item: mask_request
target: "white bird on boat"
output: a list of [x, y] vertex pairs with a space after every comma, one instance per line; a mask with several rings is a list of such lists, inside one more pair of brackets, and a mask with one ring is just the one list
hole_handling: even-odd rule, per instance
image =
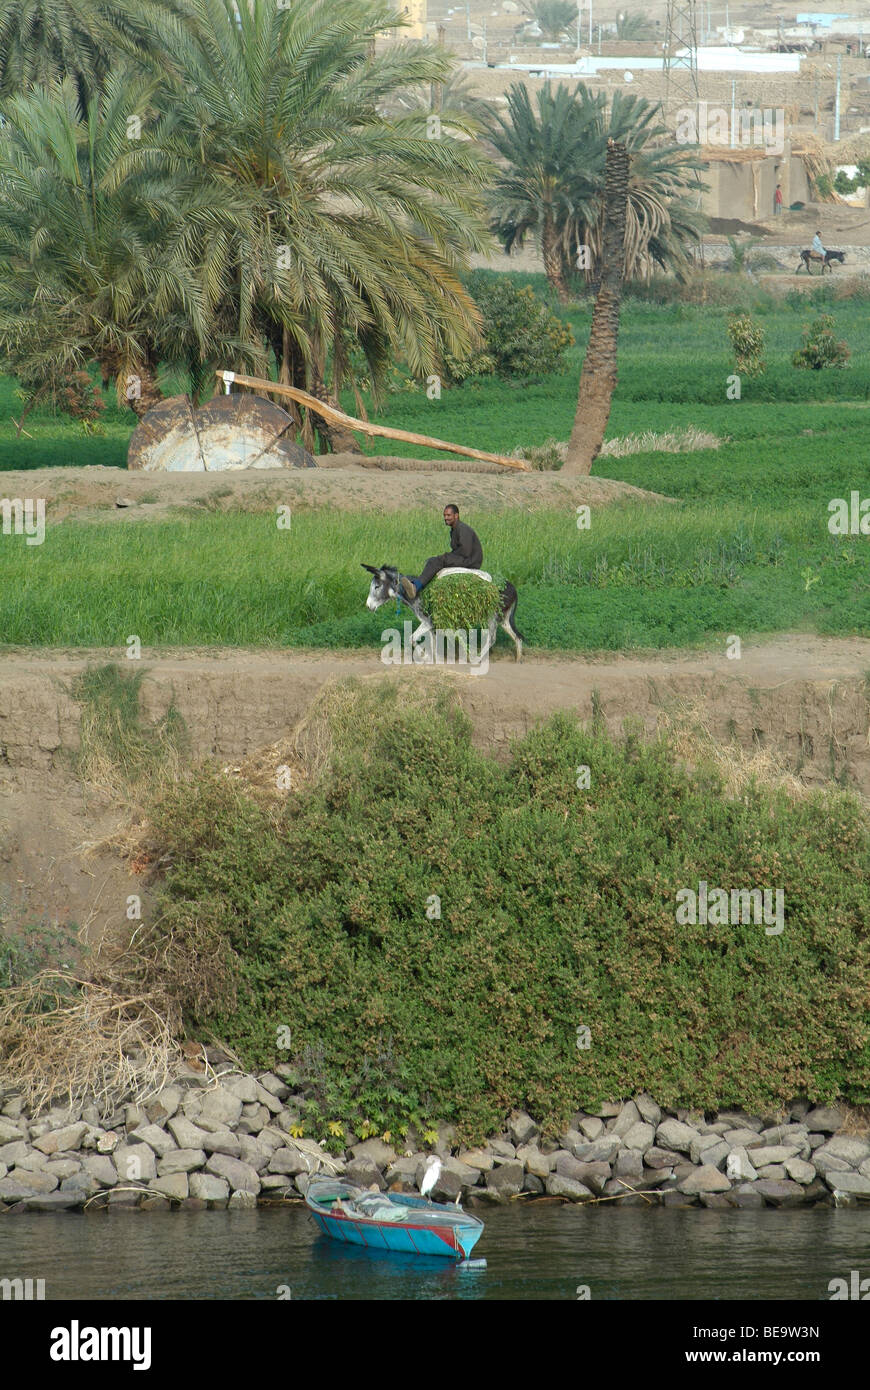
[[424, 1173], [420, 1188], [421, 1195], [425, 1197], [430, 1193], [435, 1186], [440, 1176], [442, 1169], [441, 1160], [435, 1155], [430, 1155], [424, 1162]]

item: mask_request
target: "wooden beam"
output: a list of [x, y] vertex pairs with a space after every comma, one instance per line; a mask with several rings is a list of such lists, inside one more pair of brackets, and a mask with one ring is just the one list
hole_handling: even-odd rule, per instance
[[280, 383], [251, 377], [237, 373], [218, 370], [215, 375], [226, 384], [236, 384], [287, 397], [323, 416], [327, 420], [370, 435], [406, 441], [441, 451], [465, 456], [520, 471], [531, 471], [529, 464], [524, 461], [463, 446], [409, 431], [393, 429], [363, 421], [325, 404], [317, 398], [302, 390]]

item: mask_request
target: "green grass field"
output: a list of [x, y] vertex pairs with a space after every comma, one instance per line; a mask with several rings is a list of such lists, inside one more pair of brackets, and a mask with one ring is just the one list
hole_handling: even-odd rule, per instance
[[[845, 371], [799, 372], [788, 364], [802, 327], [821, 308], [761, 303], [770, 370], [758, 381], [744, 382], [741, 401], [727, 401], [728, 358], [725, 309], [635, 302], [624, 308], [619, 381], [608, 436], [693, 425], [727, 440], [719, 450], [599, 459], [595, 472], [678, 498], [675, 507], [618, 506], [595, 512], [591, 531], [578, 531], [571, 511], [466, 515], [483, 537], [486, 567], [520, 587], [519, 625], [532, 647], [569, 650], [636, 649], [710, 644], [733, 632], [744, 635], [800, 630], [837, 634], [870, 633], [870, 543], [865, 536], [833, 537], [827, 530], [828, 502], [856, 490], [870, 496], [870, 365], [862, 300], [843, 300], [831, 306], [838, 333], [853, 346], [853, 362]], [[0, 547], [0, 640], [8, 644], [121, 646], [132, 632], [147, 646], [211, 643], [249, 646], [378, 647], [382, 630], [395, 622], [391, 608], [367, 614], [361, 563], [393, 562], [411, 573], [446, 544], [440, 516], [420, 513], [380, 516], [322, 511], [295, 514], [291, 531], [278, 531], [271, 513], [184, 515], [131, 528], [70, 522], [50, 529], [41, 548], [6, 539]], [[567, 311], [578, 340], [565, 373], [524, 385], [488, 379], [450, 390], [431, 402], [422, 390], [392, 393], [380, 418], [393, 425], [501, 451], [567, 437], [572, 422], [581, 352], [590, 319], [588, 306]], [[7, 416], [19, 407], [8, 379], [0, 381], [0, 467], [98, 463], [122, 466], [133, 417], [107, 410], [104, 436], [85, 437], [77, 424], [44, 414], [27, 418], [34, 441], [17, 438]], [[420, 455], [418, 446], [389, 446]]]

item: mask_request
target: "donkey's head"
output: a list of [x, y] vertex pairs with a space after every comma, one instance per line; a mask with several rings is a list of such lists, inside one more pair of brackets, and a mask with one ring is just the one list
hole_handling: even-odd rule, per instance
[[372, 578], [369, 592], [366, 602], [366, 607], [371, 611], [375, 611], [390, 600], [402, 597], [399, 590], [399, 573], [396, 567], [390, 566], [385, 566], [377, 568], [363, 563], [362, 567], [372, 574]]

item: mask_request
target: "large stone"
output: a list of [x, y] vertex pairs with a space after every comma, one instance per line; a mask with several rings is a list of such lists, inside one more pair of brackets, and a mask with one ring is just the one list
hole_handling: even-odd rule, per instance
[[229, 1129], [221, 1128], [207, 1134], [200, 1145], [207, 1153], [221, 1153], [231, 1157], [237, 1158], [241, 1157], [241, 1142], [240, 1137], [232, 1133]]
[[41, 1211], [68, 1210], [82, 1204], [85, 1199], [82, 1193], [75, 1191], [57, 1191], [50, 1193], [25, 1199], [24, 1205], [27, 1211]]
[[459, 1175], [443, 1167], [431, 1192], [431, 1196], [434, 1200], [453, 1203], [456, 1199], [461, 1197], [463, 1190], [463, 1184]]
[[612, 1175], [610, 1163], [600, 1162], [579, 1163], [578, 1168], [570, 1173], [564, 1174], [587, 1187], [597, 1194], [603, 1192], [606, 1185]]
[[814, 1166], [810, 1163], [798, 1157], [787, 1160], [784, 1166], [787, 1176], [793, 1180], [803, 1185], [807, 1185], [815, 1180], [816, 1174]]
[[47, 1155], [53, 1154], [61, 1150], [77, 1150], [81, 1145], [82, 1140], [89, 1127], [85, 1122], [80, 1121], [74, 1124], [50, 1131], [39, 1138], [34, 1142], [34, 1147]]
[[229, 1185], [226, 1179], [206, 1173], [195, 1172], [190, 1175], [189, 1182], [190, 1196], [207, 1201], [226, 1201], [230, 1194]]
[[784, 1165], [779, 1163], [766, 1164], [758, 1168], [757, 1172], [760, 1179], [785, 1179], [789, 1176]]
[[258, 1174], [251, 1166], [231, 1157], [221, 1154], [213, 1154], [206, 1163], [206, 1168], [209, 1173], [226, 1179], [233, 1191], [246, 1191], [255, 1195], [259, 1193], [261, 1184]]
[[769, 1204], [776, 1206], [792, 1206], [802, 1204], [805, 1199], [805, 1188], [800, 1184], [789, 1179], [782, 1180], [772, 1179], [758, 1179], [754, 1186], [754, 1190], [760, 1193]]
[[[375, 1186], [381, 1190], [385, 1190], [386, 1184], [380, 1169], [370, 1158], [361, 1158], [352, 1160], [347, 1164], [345, 1175], [349, 1181], [364, 1187]], [[272, 1155], [274, 1160], [281, 1151], [277, 1151], [276, 1155]], [[275, 1171], [270, 1165], [270, 1170]]]
[[121, 1136], [116, 1132], [110, 1130], [97, 1139], [96, 1149], [99, 1154], [112, 1154], [121, 1141]]
[[82, 1165], [80, 1161], [72, 1159], [63, 1158], [49, 1161], [45, 1165], [43, 1171], [54, 1175], [61, 1181], [82, 1171]]
[[[580, 1120], [578, 1128], [583, 1137], [585, 1142], [592, 1142], [599, 1138], [604, 1132], [605, 1127], [604, 1122], [600, 1117], [594, 1116], [587, 1116]], [[569, 1145], [565, 1147], [573, 1147], [573, 1145]]]
[[618, 1115], [610, 1126], [608, 1132], [612, 1133], [624, 1138], [631, 1129], [641, 1121], [641, 1117], [637, 1107], [633, 1101], [628, 1101], [622, 1107]]
[[[22, 1139], [6, 1144], [0, 1148], [0, 1160], [8, 1169], [20, 1163], [30, 1152], [27, 1142]], [[40, 1156], [44, 1161], [45, 1155]]]
[[754, 1148], [763, 1147], [764, 1143], [760, 1133], [746, 1127], [736, 1128], [725, 1132], [723, 1139], [732, 1148], [741, 1148], [750, 1150]]
[[539, 1132], [538, 1126], [525, 1111], [516, 1111], [510, 1117], [508, 1123], [508, 1129], [512, 1143], [517, 1147], [527, 1145]]
[[741, 1110], [728, 1110], [717, 1113], [715, 1120], [728, 1123], [730, 1129], [741, 1129], [746, 1128], [758, 1133], [764, 1128], [763, 1120], [756, 1116], [752, 1116]]
[[856, 1136], [836, 1135], [815, 1152], [816, 1159], [821, 1156], [832, 1157], [843, 1160], [853, 1167], [857, 1167], [870, 1156], [870, 1143]]
[[504, 1139], [494, 1139], [488, 1146], [496, 1163], [506, 1161], [513, 1160], [516, 1156], [516, 1146], [509, 1141]]
[[198, 1122], [205, 1127], [205, 1120], [222, 1127], [235, 1125], [241, 1117], [243, 1101], [222, 1085], [204, 1094]]
[[501, 1200], [506, 1200], [522, 1191], [524, 1174], [522, 1163], [517, 1160], [510, 1160], [490, 1171], [486, 1177], [486, 1186], [489, 1191], [498, 1195]]
[[261, 1108], [265, 1108], [268, 1112], [270, 1118], [282, 1112], [283, 1107], [283, 1103], [270, 1092], [263, 1087], [259, 1083], [256, 1083], [257, 1102]]
[[751, 1184], [746, 1183], [732, 1194], [736, 1205], [740, 1209], [759, 1209], [765, 1205], [762, 1193], [755, 1191]]
[[721, 1192], [730, 1190], [731, 1185], [728, 1177], [713, 1166], [705, 1164], [697, 1169], [680, 1183], [678, 1187], [679, 1191], [686, 1194], [698, 1194], [704, 1192]]
[[258, 1104], [245, 1104], [240, 1119], [237, 1124], [236, 1129], [239, 1134], [256, 1135], [268, 1124], [271, 1118], [271, 1112], [265, 1106]]
[[273, 1174], [280, 1174], [292, 1176], [301, 1173], [311, 1171], [311, 1164], [301, 1152], [291, 1146], [273, 1151], [267, 1165], [268, 1171]]
[[267, 1168], [272, 1152], [268, 1147], [260, 1144], [258, 1139], [250, 1135], [240, 1134], [240, 1158], [261, 1173]]
[[635, 1103], [642, 1121], [651, 1125], [656, 1129], [661, 1120], [661, 1109], [653, 1099], [646, 1093], [640, 1093], [635, 1099]]
[[244, 1104], [254, 1104], [257, 1100], [256, 1082], [252, 1076], [221, 1076], [221, 1086], [228, 1092], [236, 1097]]
[[870, 1178], [862, 1176], [859, 1172], [849, 1171], [840, 1173], [830, 1172], [825, 1175], [825, 1181], [830, 1189], [850, 1193], [858, 1196], [870, 1198]]
[[461, 1150], [458, 1156], [460, 1161], [482, 1173], [490, 1171], [494, 1165], [493, 1154], [488, 1149]]
[[656, 1147], [688, 1154], [693, 1141], [699, 1138], [697, 1130], [693, 1127], [686, 1125], [675, 1119], [666, 1119], [659, 1124], [655, 1137]]
[[628, 1184], [635, 1184], [641, 1180], [643, 1171], [643, 1157], [640, 1151], [623, 1148], [615, 1158], [612, 1171], [614, 1177], [623, 1178]]
[[287, 1136], [278, 1130], [271, 1126], [267, 1126], [258, 1134], [258, 1142], [271, 1153], [284, 1145], [286, 1141]]
[[162, 1089], [157, 1096], [146, 1103], [145, 1110], [149, 1121], [154, 1125], [164, 1123], [177, 1112], [182, 1098], [182, 1092], [178, 1087], [170, 1085]]
[[163, 1157], [177, 1147], [174, 1138], [158, 1125], [153, 1123], [139, 1126], [128, 1135], [128, 1143], [141, 1142], [146, 1143], [159, 1157]]
[[726, 1176], [733, 1181], [754, 1182], [757, 1177], [756, 1170], [749, 1155], [749, 1151], [744, 1147], [739, 1146], [730, 1150], [727, 1156], [725, 1170]]
[[829, 1172], [842, 1172], [851, 1170], [851, 1165], [844, 1159], [826, 1153], [820, 1149], [812, 1154], [811, 1162], [818, 1173], [823, 1175]]
[[654, 1146], [644, 1152], [644, 1162], [649, 1167], [655, 1169], [673, 1168], [678, 1160], [676, 1152]]
[[377, 1138], [371, 1138], [362, 1143], [355, 1145], [351, 1151], [354, 1160], [368, 1160], [375, 1164], [379, 1169], [383, 1170], [397, 1158], [396, 1151], [389, 1145]]
[[283, 1080], [273, 1073], [267, 1072], [260, 1075], [259, 1080], [259, 1085], [280, 1102], [284, 1101], [290, 1093], [290, 1088]]
[[121, 1145], [114, 1151], [113, 1160], [120, 1183], [127, 1183], [141, 1181], [146, 1183], [157, 1176], [156, 1161], [155, 1154], [148, 1144], [140, 1142], [132, 1145]]
[[83, 1169], [102, 1187], [114, 1187], [118, 1181], [118, 1176], [112, 1159], [106, 1155], [94, 1154], [83, 1157]]
[[545, 1186], [547, 1194], [554, 1197], [566, 1198], [572, 1201], [587, 1201], [593, 1197], [593, 1193], [580, 1182], [554, 1172], [546, 1180]]
[[[460, 1182], [463, 1187], [472, 1187], [479, 1181], [481, 1175], [479, 1170], [463, 1163], [457, 1158], [448, 1158], [442, 1162], [442, 1172], [449, 1172]], [[535, 1168], [528, 1171], [536, 1172]]]
[[[570, 1178], [575, 1181], [586, 1182], [583, 1175], [590, 1165], [586, 1164], [567, 1153], [560, 1151], [555, 1157], [553, 1170], [561, 1176]], [[610, 1165], [604, 1164], [607, 1169], [607, 1176], [610, 1177]]]
[[623, 1135], [623, 1144], [626, 1149], [636, 1150], [642, 1153], [654, 1145], [655, 1129], [652, 1124], [640, 1120], [626, 1131]]
[[706, 1163], [706, 1158], [702, 1158], [702, 1154], [707, 1150], [718, 1146], [721, 1141], [719, 1135], [715, 1133], [702, 1134], [690, 1142], [689, 1153], [690, 1160], [695, 1164]]
[[210, 1137], [209, 1132], [201, 1128], [182, 1115], [176, 1115], [167, 1122], [167, 1128], [175, 1142], [180, 1149], [191, 1149], [204, 1148], [206, 1139]]
[[709, 1166], [715, 1166], [724, 1171], [726, 1161], [730, 1151], [730, 1146], [720, 1139], [718, 1141], [703, 1151], [703, 1162]]
[[842, 1111], [835, 1107], [818, 1107], [811, 1110], [804, 1118], [804, 1123], [808, 1131], [834, 1134], [842, 1126], [845, 1117]]
[[23, 1128], [19, 1125], [7, 1119], [0, 1117], [0, 1147], [25, 1139], [25, 1134]]
[[52, 1192], [59, 1187], [59, 1178], [42, 1170], [31, 1171], [15, 1168], [4, 1179], [0, 1180], [0, 1201], [16, 1201], [24, 1198]]
[[771, 1164], [782, 1164], [788, 1159], [798, 1155], [798, 1150], [796, 1146], [773, 1145], [756, 1147], [751, 1150], [751, 1159], [756, 1170]]
[[587, 1114], [605, 1119], [616, 1118], [619, 1114], [622, 1107], [622, 1102], [616, 1102], [606, 1101], [595, 1107], [587, 1107]]
[[517, 1160], [522, 1162], [526, 1171], [542, 1179], [547, 1177], [554, 1167], [554, 1158], [553, 1154], [543, 1155], [537, 1145], [532, 1144], [520, 1146], [517, 1151]]
[[157, 1170], [159, 1177], [165, 1177], [169, 1175], [187, 1173], [193, 1170], [204, 1166], [206, 1162], [206, 1155], [203, 1149], [174, 1149], [158, 1161]]
[[622, 1140], [620, 1136], [605, 1134], [597, 1140], [577, 1148], [574, 1152], [574, 1156], [585, 1162], [612, 1162], [622, 1147]]
[[257, 1199], [255, 1195], [247, 1190], [238, 1189], [232, 1193], [228, 1203], [228, 1209], [239, 1209], [248, 1210], [256, 1208], [257, 1204]]
[[170, 1198], [178, 1200], [186, 1199], [189, 1194], [189, 1182], [187, 1172], [178, 1171], [162, 1175], [149, 1181], [148, 1186], [150, 1190], [158, 1192]]

